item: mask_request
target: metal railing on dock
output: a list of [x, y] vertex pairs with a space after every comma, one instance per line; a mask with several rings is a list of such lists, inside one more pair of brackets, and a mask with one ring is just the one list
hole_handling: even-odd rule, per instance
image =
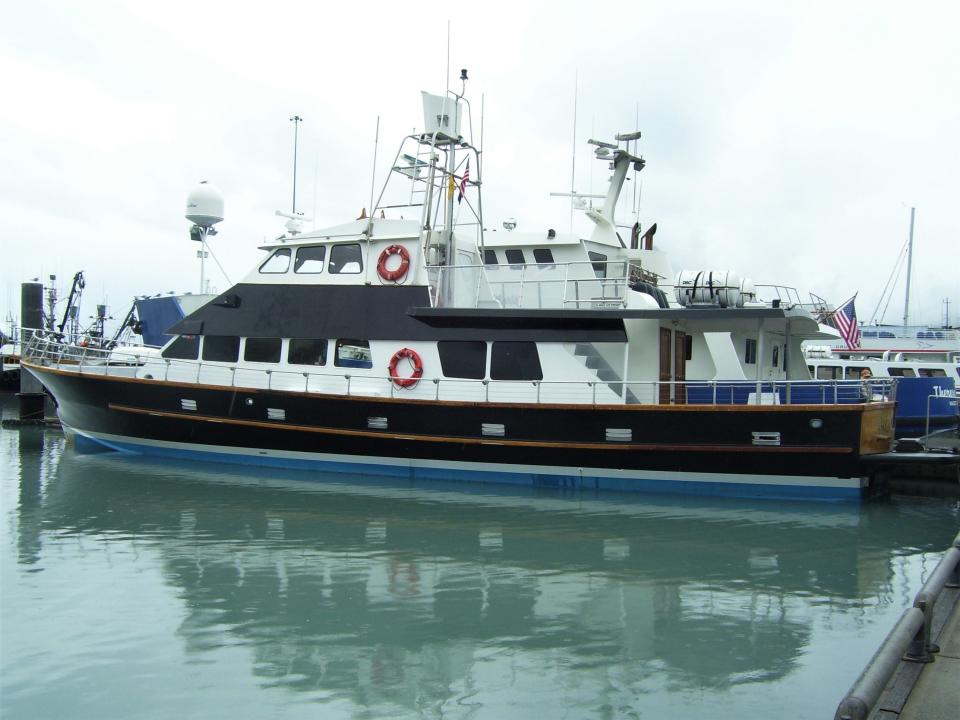
[[939, 652], [939, 647], [931, 641], [931, 632], [934, 606], [944, 588], [960, 588], [960, 534], [958, 534], [933, 572], [916, 595], [912, 606], [904, 611], [902, 615], [839, 705], [834, 716], [834, 720], [867, 720], [901, 661], [927, 663], [934, 661], [934, 653]]

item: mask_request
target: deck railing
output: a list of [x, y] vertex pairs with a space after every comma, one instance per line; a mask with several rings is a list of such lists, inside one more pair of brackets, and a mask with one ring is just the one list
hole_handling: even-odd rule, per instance
[[895, 399], [896, 379], [874, 379], [868, 385], [858, 381], [785, 380], [611, 381], [594, 380], [542, 381], [435, 378], [423, 377], [412, 387], [400, 388], [389, 375], [359, 372], [352, 368], [319, 371], [312, 369], [265, 368], [237, 363], [162, 358], [157, 348], [135, 348], [109, 349], [64, 343], [53, 337], [35, 335], [25, 347], [24, 358], [37, 364], [79, 374], [113, 376], [229, 387], [376, 397], [543, 404], [629, 405], [793, 405], [804, 404], [827, 405], [880, 402]]
[[[464, 265], [438, 267], [432, 269], [437, 287], [451, 286], [457, 288], [453, 296], [442, 300], [450, 306], [464, 308], [480, 308], [487, 307], [527, 309], [625, 307], [627, 300], [627, 290], [631, 277], [640, 275], [642, 270], [634, 261], [580, 261], [560, 263], [543, 263]], [[431, 289], [431, 302], [435, 307], [442, 302]]]

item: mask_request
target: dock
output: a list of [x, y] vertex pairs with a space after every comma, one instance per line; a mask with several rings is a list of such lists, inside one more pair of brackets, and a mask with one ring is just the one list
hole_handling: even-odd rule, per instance
[[960, 532], [915, 597], [913, 605], [906, 610], [838, 706], [833, 720], [956, 720], [960, 704], [960, 608]]

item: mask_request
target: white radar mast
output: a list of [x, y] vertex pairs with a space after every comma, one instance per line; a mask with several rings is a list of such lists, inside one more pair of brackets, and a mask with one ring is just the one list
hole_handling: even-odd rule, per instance
[[185, 218], [194, 224], [190, 228], [190, 239], [201, 243], [201, 247], [197, 254], [200, 260], [200, 294], [208, 292], [207, 282], [205, 274], [205, 260], [207, 253], [206, 238], [217, 234], [214, 225], [224, 220], [224, 205], [223, 196], [217, 188], [206, 181], [202, 181], [187, 196]]

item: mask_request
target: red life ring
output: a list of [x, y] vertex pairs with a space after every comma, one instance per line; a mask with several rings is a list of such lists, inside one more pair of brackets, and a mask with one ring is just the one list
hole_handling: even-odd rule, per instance
[[[423, 366], [421, 358], [417, 352], [409, 348], [402, 348], [394, 354], [389, 364], [389, 375], [393, 382], [400, 388], [409, 388], [415, 386], [423, 374]], [[404, 358], [409, 359], [412, 365], [413, 369], [412, 375], [408, 377], [402, 377], [398, 376], [397, 370], [399, 362]]]
[[[406, 275], [410, 262], [410, 255], [407, 249], [402, 245], [395, 244], [388, 247], [382, 251], [379, 257], [377, 267], [378, 274], [383, 280], [393, 282], [399, 281]], [[388, 258], [395, 254], [399, 254], [401, 261], [399, 267], [394, 270], [388, 270], [386, 265]]]

